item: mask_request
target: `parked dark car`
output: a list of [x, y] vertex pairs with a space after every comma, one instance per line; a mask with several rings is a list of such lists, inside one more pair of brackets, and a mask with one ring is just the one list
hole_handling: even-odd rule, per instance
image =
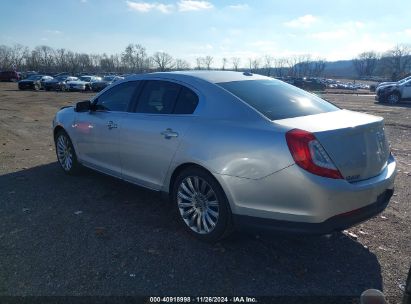
[[21, 78], [21, 74], [15, 71], [3, 71], [1, 72], [0, 73], [0, 81], [4, 81], [11, 82], [19, 81]]
[[53, 90], [54, 91], [65, 91], [66, 87], [66, 82], [71, 81], [75, 81], [79, 79], [77, 77], [67, 76], [59, 76], [49, 80], [45, 81], [43, 85], [44, 89], [47, 91]]
[[29, 89], [34, 90], [38, 90], [42, 89], [45, 81], [52, 79], [52, 77], [51, 76], [43, 75], [32, 75], [25, 79], [18, 82], [18, 88], [21, 90], [25, 90]]
[[314, 78], [295, 78], [294, 81], [293, 85], [298, 87], [307, 91], [322, 91], [326, 89], [326, 84], [322, 82], [318, 79]]
[[106, 76], [100, 81], [96, 81], [91, 83], [91, 87], [94, 92], [98, 92], [102, 90], [113, 83], [114, 82], [124, 79], [124, 77], [123, 77], [112, 75], [108, 76]]

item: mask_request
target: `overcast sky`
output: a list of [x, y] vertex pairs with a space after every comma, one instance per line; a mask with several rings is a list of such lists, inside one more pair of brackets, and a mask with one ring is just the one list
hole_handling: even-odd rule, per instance
[[210, 55], [214, 57], [214, 65], [217, 67], [222, 57], [241, 57], [244, 66], [248, 58], [256, 57], [268, 54], [276, 57], [289, 56], [295, 54], [311, 54], [314, 58], [318, 56], [329, 60], [348, 59], [363, 51], [373, 50], [383, 52], [399, 43], [411, 43], [411, 1], [345, 0], [320, 1], [264, 0], [245, 1], [237, 0], [218, 1], [170, 0], [146, 1], [130, 0], [36, 0], [0, 0], [0, 44], [10, 45], [18, 43], [32, 47], [39, 45], [48, 45], [55, 48], [63, 48], [90, 53], [121, 53], [128, 43], [139, 43], [146, 47], [148, 52], [165, 51], [177, 58], [184, 58], [193, 64], [196, 57]]

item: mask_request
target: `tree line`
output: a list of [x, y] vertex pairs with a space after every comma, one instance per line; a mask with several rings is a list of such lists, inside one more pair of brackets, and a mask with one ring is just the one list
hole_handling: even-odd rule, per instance
[[317, 77], [322, 76], [326, 63], [325, 59], [318, 58], [312, 59], [310, 55], [302, 55], [285, 58], [278, 58], [268, 55], [258, 58], [250, 58], [246, 61], [242, 61], [240, 57], [223, 58], [219, 63], [211, 56], [197, 57], [195, 66], [191, 66], [189, 62], [181, 58], [174, 58], [166, 52], [159, 52], [149, 55], [145, 47], [139, 44], [129, 44], [121, 54], [91, 54], [75, 52], [62, 48], [57, 49], [44, 45], [38, 46], [32, 49], [20, 44], [16, 44], [12, 46], [0, 45], [0, 70], [33, 71], [51, 74], [61, 72], [68, 72], [74, 75], [81, 72], [98, 73], [112, 72], [119, 73], [140, 73], [156, 71], [186, 70], [190, 69], [205, 70], [215, 69], [239, 71], [245, 69], [264, 74], [277, 77], [292, 76], [296, 77], [309, 76]]
[[393, 80], [397, 80], [403, 78], [411, 73], [411, 45], [396, 45], [395, 47], [384, 53], [380, 54], [374, 51], [363, 52], [353, 59], [353, 64], [358, 77], [364, 78], [375, 76], [382, 76], [386, 78], [390, 78]]
[[[81, 72], [98, 73], [114, 72], [119, 73], [140, 73], [156, 71], [186, 70], [190, 69], [205, 70], [215, 69], [228, 70], [248, 70], [269, 76], [282, 77], [323, 77], [327, 62], [322, 58], [313, 58], [308, 54], [285, 57], [280, 58], [268, 55], [257, 58], [249, 58], [245, 60], [238, 57], [224, 58], [217, 61], [212, 56], [196, 57], [195, 66], [191, 66], [189, 62], [181, 58], [174, 58], [166, 52], [157, 52], [148, 55], [146, 48], [139, 44], [130, 44], [119, 54], [92, 54], [75, 52], [62, 48], [57, 49], [44, 45], [38, 46], [32, 49], [20, 44], [10, 46], [0, 44], [0, 70], [35, 71], [51, 74], [61, 72], [68, 72], [74, 75]], [[402, 77], [410, 72], [411, 64], [411, 48], [407, 45], [398, 45], [392, 49], [382, 54], [371, 51], [362, 53], [352, 60], [355, 71], [359, 78], [375, 76], [397, 79]]]

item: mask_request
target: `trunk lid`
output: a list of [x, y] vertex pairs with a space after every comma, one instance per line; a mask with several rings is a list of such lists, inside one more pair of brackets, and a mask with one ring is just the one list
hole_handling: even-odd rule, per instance
[[347, 181], [352, 182], [363, 180], [373, 177], [379, 174], [385, 167], [390, 154], [389, 147], [385, 134], [383, 118], [366, 114], [344, 110], [336, 111], [318, 114], [274, 121], [275, 123], [286, 127], [290, 129], [300, 129], [313, 133], [331, 158], [336, 166]]

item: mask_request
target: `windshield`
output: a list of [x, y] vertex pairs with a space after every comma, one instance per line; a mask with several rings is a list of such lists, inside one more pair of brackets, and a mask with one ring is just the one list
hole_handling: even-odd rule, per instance
[[91, 77], [89, 76], [81, 76], [80, 79], [81, 81], [90, 82], [91, 81]]
[[408, 77], [407, 77], [398, 81], [397, 84], [402, 84], [408, 81], [409, 80], [411, 80], [411, 76], [410, 76]]
[[276, 120], [296, 117], [310, 115], [339, 110], [339, 108], [324, 100], [314, 95], [297, 88], [284, 82], [272, 79], [265, 80], [253, 80], [218, 83], [217, 84], [241, 99], [271, 120]]
[[44, 76], [40, 75], [32, 75], [27, 78], [29, 80], [38, 80], [42, 78]]
[[105, 81], [112, 81], [117, 77], [115, 76], [106, 76], [102, 79]]

